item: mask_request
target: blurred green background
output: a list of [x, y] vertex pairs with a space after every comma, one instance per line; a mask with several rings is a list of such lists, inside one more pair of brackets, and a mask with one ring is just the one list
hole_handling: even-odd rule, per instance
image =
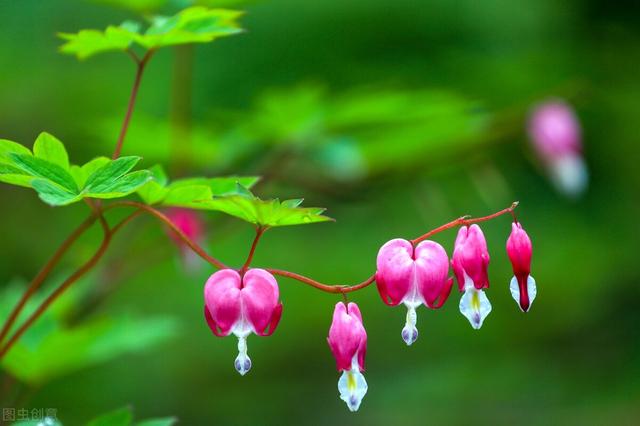
[[[366, 378], [370, 388], [358, 413], [350, 413], [338, 397], [335, 364], [325, 340], [337, 298], [288, 279], [279, 279], [284, 311], [278, 331], [270, 338], [248, 338], [253, 370], [244, 378], [235, 373], [236, 338], [214, 338], [202, 317], [202, 285], [212, 270], [200, 261], [196, 269], [185, 270], [178, 251], [153, 219], [139, 218], [118, 237], [100, 266], [47, 318], [25, 336], [24, 355], [5, 365], [14, 377], [2, 379], [11, 390], [3, 406], [54, 408], [65, 425], [76, 425], [113, 408], [131, 404], [137, 417], [177, 416], [184, 425], [227, 424], [358, 424], [637, 424], [640, 418], [640, 271], [637, 260], [640, 181], [637, 117], [640, 112], [640, 9], [636, 2], [526, 0], [522, 1], [327, 0], [323, 1], [267, 0], [244, 5], [246, 33], [206, 45], [163, 50], [150, 62], [123, 153], [143, 155], [145, 168], [161, 161], [174, 177], [192, 175], [257, 174], [266, 177], [256, 190], [262, 197], [305, 197], [305, 204], [325, 206], [337, 222], [270, 230], [259, 247], [253, 264], [293, 270], [329, 283], [356, 283], [372, 274], [379, 245], [394, 237], [411, 238], [463, 214], [486, 215], [519, 200], [518, 214], [534, 243], [533, 275], [538, 283], [538, 297], [529, 314], [522, 314], [509, 295], [510, 266], [503, 246], [511, 228], [507, 217], [483, 225], [491, 254], [489, 298], [494, 308], [479, 333], [459, 314], [457, 291], [441, 311], [418, 310], [419, 341], [408, 349], [400, 338], [406, 309], [385, 307], [373, 286], [351, 296], [361, 307], [369, 338]], [[0, 0], [0, 137], [30, 145], [40, 131], [47, 130], [65, 142], [75, 163], [112, 152], [135, 69], [125, 55], [113, 53], [81, 62], [58, 53], [55, 32], [99, 28], [140, 16], [135, 12], [95, 2], [64, 0]], [[46, 207], [30, 190], [0, 186], [0, 282], [3, 288], [2, 312], [8, 311], [25, 281], [29, 280], [88, 211], [83, 203], [64, 208]], [[526, 117], [531, 105], [550, 96], [564, 97], [575, 106], [583, 125], [586, 160], [590, 170], [590, 188], [580, 200], [569, 201], [555, 192], [526, 140]], [[204, 214], [209, 251], [234, 266], [242, 263], [253, 235], [251, 226], [218, 214]], [[68, 254], [50, 284], [57, 284], [94, 251], [100, 236], [95, 229]], [[37, 343], [52, 330], [63, 336], [44, 350]], [[456, 232], [448, 231], [435, 238], [450, 252]], [[81, 333], [65, 335], [59, 328], [85, 327]]]

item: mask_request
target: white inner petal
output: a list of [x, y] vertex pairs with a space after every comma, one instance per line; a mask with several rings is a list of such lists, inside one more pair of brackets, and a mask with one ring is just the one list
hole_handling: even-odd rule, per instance
[[465, 274], [465, 291], [461, 298], [459, 306], [460, 312], [467, 318], [474, 329], [480, 329], [485, 319], [491, 311], [492, 307], [488, 299], [483, 290], [479, 290], [475, 288], [471, 279]]
[[338, 382], [338, 389], [340, 394], [340, 398], [346, 403], [350, 411], [354, 412], [358, 410], [362, 400], [366, 393], [368, 388], [365, 378], [360, 372], [356, 353], [352, 360], [352, 365], [351, 369], [343, 372]]
[[402, 330], [401, 335], [406, 344], [410, 345], [416, 341], [418, 337], [418, 331], [416, 326], [417, 318], [417, 314], [414, 306], [408, 306], [405, 325]]
[[[529, 298], [529, 310], [533, 302], [536, 297], [537, 293], [537, 289], [535, 279], [529, 274], [527, 281], [527, 290]], [[515, 275], [511, 280], [510, 284], [510, 288], [511, 294], [516, 303], [520, 306], [520, 289]]]
[[247, 354], [247, 348], [246, 337], [238, 337], [238, 355], [235, 360], [234, 365], [235, 369], [242, 375], [244, 375], [251, 369], [252, 363], [250, 359]]

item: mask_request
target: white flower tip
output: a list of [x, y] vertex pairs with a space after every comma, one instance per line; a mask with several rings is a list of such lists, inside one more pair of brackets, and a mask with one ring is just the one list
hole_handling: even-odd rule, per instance
[[409, 346], [411, 345], [417, 340], [418, 336], [418, 331], [416, 327], [410, 327], [409, 325], [405, 325], [405, 326], [402, 330], [401, 334], [402, 338], [407, 345]]
[[561, 157], [553, 162], [551, 166], [551, 175], [553, 182], [557, 189], [565, 195], [571, 198], [578, 198], [584, 193], [588, 185], [588, 172], [587, 167], [582, 157], [578, 155], [567, 155]]
[[484, 321], [491, 311], [492, 307], [484, 291], [476, 289], [473, 287], [467, 289], [461, 298], [459, 306], [460, 312], [467, 318], [474, 329], [480, 329]]
[[510, 284], [510, 290], [512, 297], [516, 302], [520, 308], [522, 312], [528, 312], [531, 308], [533, 302], [537, 295], [537, 289], [535, 279], [529, 274], [527, 281], [528, 305], [526, 309], [523, 309], [520, 303], [520, 289], [516, 276], [512, 277]]
[[346, 403], [350, 411], [354, 412], [358, 410], [363, 398], [367, 392], [368, 386], [364, 377], [357, 368], [353, 368], [343, 372], [338, 382], [338, 389], [340, 394], [340, 398]]

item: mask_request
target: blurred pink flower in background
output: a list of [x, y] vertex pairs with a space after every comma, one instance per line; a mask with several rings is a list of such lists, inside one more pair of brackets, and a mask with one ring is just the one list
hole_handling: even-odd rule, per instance
[[553, 99], [537, 105], [533, 110], [530, 116], [528, 127], [529, 138], [536, 153], [544, 164], [555, 187], [564, 194], [573, 198], [577, 198], [586, 190], [588, 182], [588, 171], [583, 157], [582, 150], [581, 126], [572, 107], [564, 101], [559, 99]]
[[[201, 218], [195, 211], [182, 208], [172, 208], [166, 211], [166, 215], [188, 238], [201, 245], [205, 238], [205, 226]], [[198, 267], [198, 257], [177, 234], [172, 229], [166, 228], [169, 236], [175, 244], [180, 250], [183, 265], [187, 271], [195, 271]]]

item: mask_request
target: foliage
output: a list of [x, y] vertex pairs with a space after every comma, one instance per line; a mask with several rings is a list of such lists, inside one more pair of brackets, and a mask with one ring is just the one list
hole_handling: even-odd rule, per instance
[[77, 33], [61, 33], [60, 37], [67, 41], [60, 48], [61, 52], [77, 56], [80, 59], [85, 59], [99, 53], [113, 51], [125, 51], [137, 45], [146, 50], [153, 50], [163, 47], [175, 45], [195, 43], [208, 43], [218, 38], [236, 34], [242, 31], [236, 20], [241, 16], [242, 12], [222, 9], [211, 9], [197, 6], [185, 9], [173, 16], [155, 16], [147, 29], [142, 33], [140, 23], [127, 21], [118, 26], [108, 26], [104, 31], [96, 30], [82, 30]]
[[55, 206], [66, 205], [80, 201], [85, 198], [109, 199], [122, 197], [134, 192], [153, 177], [147, 169], [129, 173], [142, 158], [133, 156], [111, 160], [105, 157], [98, 157], [80, 166], [70, 164], [65, 147], [58, 139], [47, 133], [40, 133], [33, 146], [33, 153], [20, 144], [6, 140], [0, 140], [0, 181], [16, 185], [33, 188], [45, 203]]
[[[77, 291], [67, 293], [57, 300], [15, 345], [2, 361], [3, 368], [22, 381], [32, 384], [39, 384], [88, 366], [106, 362], [125, 353], [147, 350], [176, 335], [178, 322], [170, 318], [136, 318], [129, 315], [123, 315], [108, 317], [97, 317], [85, 320], [77, 324], [72, 324], [68, 321], [82, 305], [81, 293]], [[16, 281], [4, 288], [1, 297], [3, 302], [0, 306], [0, 319], [4, 321], [24, 290], [23, 286]], [[30, 312], [44, 300], [44, 293], [37, 295], [30, 300], [20, 319], [22, 322]]]

